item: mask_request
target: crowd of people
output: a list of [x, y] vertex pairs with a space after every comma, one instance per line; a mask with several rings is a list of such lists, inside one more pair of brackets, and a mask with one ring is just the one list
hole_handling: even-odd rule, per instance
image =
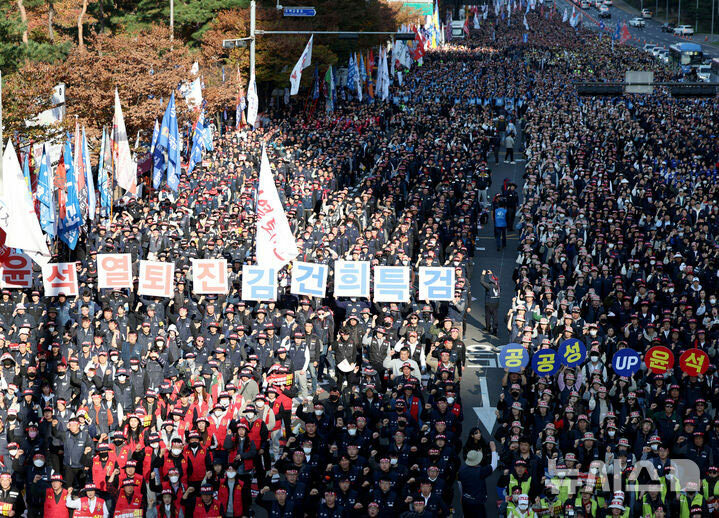
[[[719, 415], [719, 375], [712, 364], [704, 376], [686, 377], [676, 368], [666, 375], [617, 377], [610, 366], [613, 353], [628, 346], [641, 353], [654, 344], [667, 345], [677, 358], [684, 349], [697, 346], [716, 358], [719, 333], [719, 233], [717, 119], [713, 101], [676, 100], [665, 94], [614, 99], [578, 98], [571, 79], [617, 79], [629, 68], [652, 68], [658, 76], [672, 73], [635, 50], [562, 23], [560, 14], [542, 8], [527, 15], [533, 30], [523, 43], [523, 27], [490, 17], [467, 38], [431, 52], [391, 90], [391, 102], [357, 103], [344, 90], [335, 112], [306, 115], [298, 105], [271, 112], [262, 127], [217, 135], [214, 153], [181, 182], [179, 196], [157, 191], [116, 205], [111, 222], [88, 229], [75, 253], [81, 296], [44, 298], [36, 291], [3, 290], [0, 299], [0, 461], [0, 515], [39, 517], [242, 517], [265, 511], [269, 517], [353, 517], [542, 516], [703, 517], [719, 510]], [[392, 304], [345, 298], [304, 298], [290, 294], [288, 270], [280, 271], [278, 300], [255, 304], [241, 299], [241, 265], [254, 262], [255, 190], [262, 145], [266, 143], [277, 185], [303, 260], [328, 264], [337, 259], [368, 260], [374, 265], [452, 266], [457, 278], [452, 302]], [[490, 438], [462, 406], [461, 384], [466, 365], [465, 325], [471, 307], [470, 278], [483, 259], [475, 255], [477, 231], [502, 207], [506, 233], [518, 235], [515, 294], [508, 315], [499, 314], [499, 279], [485, 271], [481, 281], [491, 297], [486, 331], [525, 345], [530, 354], [574, 336], [587, 343], [588, 363], [541, 379], [529, 369], [505, 374], [497, 406], [498, 420]], [[170, 299], [140, 296], [133, 290], [97, 290], [96, 255], [114, 252], [131, 253], [134, 261], [149, 259], [175, 262], [175, 295]], [[191, 258], [228, 258], [229, 295], [197, 297], [190, 288]], [[524, 186], [493, 181], [491, 167], [499, 162], [501, 148], [524, 142]], [[660, 486], [640, 491], [631, 479], [633, 465], [649, 460]], [[701, 480], [681, 481], [677, 458], [697, 463]], [[337, 368], [345, 360], [358, 366], [349, 372]]]

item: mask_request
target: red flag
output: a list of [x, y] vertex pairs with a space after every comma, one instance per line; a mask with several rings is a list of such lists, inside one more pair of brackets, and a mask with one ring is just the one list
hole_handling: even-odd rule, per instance
[[58, 193], [59, 220], [65, 219], [66, 215], [66, 168], [64, 162], [64, 157], [61, 153], [59, 163], [54, 175], [54, 186]]
[[469, 37], [470, 32], [469, 25], [469, 17], [467, 16], [464, 23], [463, 30], [467, 37]]
[[627, 25], [625, 24], [627, 23], [623, 23], [620, 35], [620, 43], [624, 43], [632, 38]]

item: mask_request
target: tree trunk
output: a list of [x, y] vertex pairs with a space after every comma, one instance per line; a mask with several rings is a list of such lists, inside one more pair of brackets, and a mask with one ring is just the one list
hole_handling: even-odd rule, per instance
[[103, 0], [99, 0], [98, 5], [99, 6], [100, 28], [99, 32], [103, 34], [105, 26], [104, 17], [104, 2]]
[[80, 13], [78, 17], [78, 21], [77, 25], [78, 29], [78, 45], [80, 52], [84, 52], [85, 49], [84, 45], [83, 30], [83, 20], [86, 13], [88, 4], [88, 0], [83, 0], [82, 8]]
[[27, 18], [27, 14], [22, 0], [17, 0], [17, 4], [20, 14], [23, 25], [22, 41], [26, 46], [28, 43], [28, 39]]
[[54, 4], [53, 0], [48, 0], [48, 32], [50, 41], [54, 44], [54, 29], [53, 24], [55, 11]]

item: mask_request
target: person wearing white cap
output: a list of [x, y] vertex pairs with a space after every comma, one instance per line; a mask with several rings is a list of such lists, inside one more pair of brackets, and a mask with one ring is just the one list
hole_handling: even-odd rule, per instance
[[618, 499], [613, 499], [609, 506], [610, 512], [610, 516], [615, 517], [619, 517], [623, 516], [625, 512], [625, 508], [622, 502], [622, 500]]
[[529, 503], [529, 496], [525, 494], [521, 494], [518, 498], [517, 505], [511, 512], [508, 516], [508, 518], [536, 518], [537, 515], [534, 510], [530, 508]]
[[486, 515], [485, 505], [487, 498], [486, 478], [490, 476], [497, 467], [499, 459], [494, 441], [490, 441], [489, 445], [491, 452], [491, 460], [489, 465], [481, 465], [483, 454], [480, 450], [470, 450], [467, 454], [465, 465], [460, 468], [458, 475], [458, 479], [462, 496], [462, 507], [464, 516], [472, 516], [476, 518], [484, 518]]

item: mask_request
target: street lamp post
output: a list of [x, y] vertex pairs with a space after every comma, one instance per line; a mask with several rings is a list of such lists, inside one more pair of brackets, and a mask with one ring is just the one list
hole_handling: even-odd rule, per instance
[[174, 39], [174, 0], [170, 0], [170, 32], [171, 30], [170, 36], [170, 40], [173, 41]]

